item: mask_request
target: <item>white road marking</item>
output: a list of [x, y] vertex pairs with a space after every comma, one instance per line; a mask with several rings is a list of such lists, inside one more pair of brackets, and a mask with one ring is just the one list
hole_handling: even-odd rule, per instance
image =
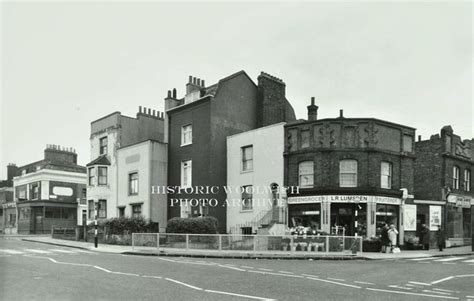
[[158, 276], [151, 276], [147, 275], [143, 275], [140, 277], [147, 278], [162, 279], [162, 277]]
[[419, 285], [427, 286], [431, 286], [431, 284], [420, 282], [413, 281], [409, 281], [409, 283]]
[[444, 265], [455, 265], [458, 263], [441, 263]]
[[274, 299], [265, 298], [253, 296], [240, 294], [233, 293], [220, 291], [210, 290], [206, 290], [208, 289], [204, 290], [206, 292], [220, 294], [229, 295], [234, 296], [247, 298], [251, 299], [264, 300], [269, 301], [273, 301]]
[[411, 290], [414, 288], [404, 287], [403, 287], [395, 285], [389, 285], [389, 287], [394, 288], [409, 290]]
[[48, 249], [49, 251], [56, 252], [71, 254], [76, 254], [76, 252], [67, 250], [57, 249]]
[[239, 271], [246, 271], [246, 270], [231, 266], [223, 265], [217, 265], [220, 267], [226, 268]]
[[301, 274], [301, 275], [309, 277], [319, 278], [319, 276], [306, 274]]
[[95, 268], [103, 271], [109, 273], [110, 273], [112, 272], [104, 268], [97, 266], [92, 266]]
[[327, 279], [337, 281], [347, 281], [345, 279], [331, 278], [328, 277]]
[[457, 293], [461, 293], [458, 291], [449, 290], [445, 289], [433, 288], [432, 290], [447, 292]]
[[24, 249], [24, 251], [33, 253], [44, 254], [51, 254], [52, 252], [47, 251], [43, 250], [31, 249]]
[[169, 278], [165, 278], [165, 280], [167, 280], [171, 282], [175, 282], [174, 283], [182, 285], [187, 287], [190, 288], [197, 290], [203, 290], [203, 289], [192, 285]]
[[258, 268], [259, 270], [266, 271], [273, 271], [275, 270], [263, 268]]
[[283, 271], [277, 271], [280, 273], [293, 274], [295, 274], [293, 272]]
[[414, 285], [409, 283], [405, 285], [407, 286], [414, 287], [418, 288], [422, 286], [416, 285]]
[[431, 257], [421, 257], [423, 258], [420, 258], [406, 259], [412, 261], [416, 261], [431, 260], [435, 258]]
[[474, 296], [466, 296], [466, 298], [474, 298]]
[[0, 252], [3, 252], [9, 254], [15, 255], [20, 254], [24, 254], [24, 252], [18, 251], [17, 250], [3, 249], [4, 250], [0, 250]]
[[360, 281], [354, 281], [354, 283], [363, 284], [371, 285], [375, 285], [376, 284], [368, 282]]
[[240, 266], [243, 268], [252, 269], [255, 267], [245, 266]]
[[138, 274], [130, 273], [120, 272], [110, 271], [110, 273], [115, 274], [123, 275], [132, 276], [139, 276]]
[[462, 262], [469, 263], [474, 263], [474, 259], [469, 259], [471, 260], [466, 260]]
[[399, 294], [401, 294], [417, 296], [431, 297], [436, 298], [453, 299], [457, 300], [460, 298], [456, 297], [447, 296], [433, 295], [426, 294], [407, 292], [401, 291], [397, 291], [381, 289], [370, 288], [366, 288], [367, 290], [392, 293]]
[[360, 289], [362, 288], [359, 286], [353, 285], [342, 283], [337, 282], [323, 279], [308, 277], [305, 278], [312, 280], [325, 282], [334, 284], [344, 286]]
[[259, 271], [250, 270], [246, 272], [253, 273], [265, 274], [272, 275], [288, 277], [299, 278], [304, 278], [303, 276], [288, 274], [277, 273], [273, 272], [269, 272]]
[[470, 277], [474, 277], [474, 274], [470, 274], [466, 275], [457, 275], [451, 276], [438, 280], [431, 282], [431, 284], [437, 284], [445, 281], [450, 280], [454, 278], [459, 278]]
[[430, 290], [423, 290], [423, 292], [434, 293], [442, 295], [451, 295], [451, 293], [446, 292], [442, 292]]
[[83, 253], [88, 254], [98, 254], [94, 252], [93, 252], [80, 249], [75, 249], [75, 252]]
[[468, 258], [469, 257], [448, 257], [450, 258], [446, 258], [434, 260], [436, 262], [444, 262], [453, 261], [460, 260]]

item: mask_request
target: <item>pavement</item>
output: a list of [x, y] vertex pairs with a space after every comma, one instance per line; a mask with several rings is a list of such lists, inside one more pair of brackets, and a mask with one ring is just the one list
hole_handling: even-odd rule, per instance
[[471, 246], [456, 247], [444, 249], [441, 253], [438, 249], [424, 250], [404, 250], [400, 253], [388, 253], [366, 252], [354, 254], [347, 252], [333, 252], [329, 253], [321, 252], [312, 252], [298, 251], [294, 252], [276, 251], [259, 251], [217, 250], [191, 250], [168, 248], [162, 248], [158, 249], [154, 247], [136, 247], [116, 245], [99, 244], [97, 249], [92, 243], [57, 239], [52, 238], [49, 236], [30, 236], [24, 237], [18, 236], [22, 240], [46, 244], [69, 247], [108, 253], [135, 255], [162, 256], [175, 256], [198, 257], [221, 258], [253, 258], [276, 259], [308, 259], [341, 260], [376, 260], [399, 259], [454, 256], [474, 255]]
[[358, 301], [385, 300], [395, 301], [422, 300], [474, 300], [474, 255], [438, 257], [403, 258], [376, 260], [351, 260], [347, 261], [323, 260], [294, 260], [172, 257], [154, 256], [134, 256], [110, 252], [105, 246], [98, 251], [84, 249], [78, 245], [74, 247], [53, 245], [42, 242], [25, 241], [20, 237], [0, 237], [0, 300], [16, 300], [82, 300], [86, 299], [105, 300], [230, 300], [354, 300]]

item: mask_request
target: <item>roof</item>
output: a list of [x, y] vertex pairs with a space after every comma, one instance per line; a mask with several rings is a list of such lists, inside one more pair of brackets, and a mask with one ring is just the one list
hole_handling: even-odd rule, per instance
[[111, 164], [106, 155], [102, 155], [100, 156], [94, 160], [87, 164], [86, 163], [87, 168], [88, 166], [97, 165], [108, 165], [110, 166]]

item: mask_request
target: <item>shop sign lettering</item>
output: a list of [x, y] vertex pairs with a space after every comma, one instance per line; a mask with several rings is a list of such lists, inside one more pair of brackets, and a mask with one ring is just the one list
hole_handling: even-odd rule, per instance
[[318, 203], [324, 202], [343, 203], [375, 203], [388, 204], [401, 205], [401, 199], [396, 198], [377, 196], [353, 195], [324, 195], [322, 196], [312, 196], [290, 197], [288, 199], [288, 204]]

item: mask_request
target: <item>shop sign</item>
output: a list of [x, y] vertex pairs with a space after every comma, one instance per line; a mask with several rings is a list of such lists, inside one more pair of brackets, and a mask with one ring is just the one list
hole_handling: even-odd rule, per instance
[[416, 218], [417, 214], [417, 205], [410, 205], [406, 204], [404, 207], [404, 230], [409, 231], [416, 231], [417, 222]]
[[2, 204], [2, 208], [5, 209], [12, 208], [16, 208], [16, 203], [12, 202], [8, 202], [10, 203], [6, 203]]
[[339, 203], [374, 203], [385, 204], [400, 205], [402, 200], [396, 198], [377, 196], [355, 195], [322, 195], [320, 196], [312, 196], [290, 197], [288, 199], [288, 204], [293, 204], [316, 203], [326, 202]]
[[456, 207], [466, 208], [470, 208], [471, 206], [471, 199], [469, 198], [464, 198], [458, 197], [456, 200]]
[[443, 207], [439, 206], [431, 206], [429, 207], [430, 221], [430, 227], [429, 225], [430, 231], [437, 231], [438, 229], [438, 225], [442, 225], [441, 208]]

